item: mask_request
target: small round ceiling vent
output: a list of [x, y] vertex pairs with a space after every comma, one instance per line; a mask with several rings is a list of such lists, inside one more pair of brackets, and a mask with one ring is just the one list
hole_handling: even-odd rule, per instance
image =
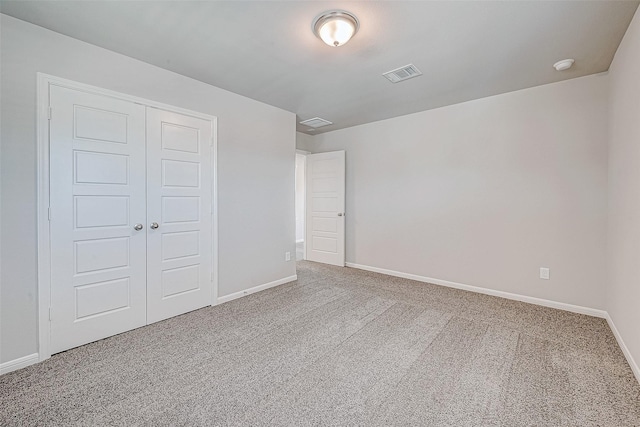
[[570, 69], [574, 63], [574, 59], [565, 59], [555, 63], [553, 66], [557, 71], [564, 71]]

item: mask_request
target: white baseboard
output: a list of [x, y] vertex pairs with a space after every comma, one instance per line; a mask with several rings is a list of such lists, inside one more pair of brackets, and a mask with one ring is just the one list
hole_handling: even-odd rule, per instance
[[626, 359], [632, 370], [637, 381], [640, 383], [640, 369], [638, 365], [634, 359], [628, 348], [624, 342], [622, 337], [609, 314], [607, 313], [605, 317], [609, 326], [613, 333]]
[[247, 295], [251, 294], [277, 286], [297, 280], [297, 274], [292, 276], [286, 277], [281, 279], [264, 284], [253, 287], [243, 291], [241, 291], [224, 296], [218, 297], [217, 304], [221, 304]]
[[0, 364], [0, 375], [1, 375], [20, 369], [39, 362], [40, 361], [38, 353], [34, 353], [29, 355], [25, 356]]
[[484, 294], [533, 304], [567, 311], [602, 318], [607, 318], [607, 312], [603, 310], [564, 303], [533, 297], [501, 291], [454, 282], [390, 270], [347, 262], [345, 266], [359, 269], [422, 282]]

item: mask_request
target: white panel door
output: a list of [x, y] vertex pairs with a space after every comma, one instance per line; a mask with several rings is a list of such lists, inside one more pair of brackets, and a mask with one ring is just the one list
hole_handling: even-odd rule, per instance
[[306, 176], [306, 260], [336, 265], [344, 266], [345, 258], [345, 151], [340, 151], [307, 155]]
[[50, 123], [51, 292], [51, 351], [55, 353], [145, 325], [146, 321], [146, 240], [144, 224], [146, 215], [145, 188], [145, 110], [143, 106], [112, 98], [51, 85], [50, 98], [52, 117]]
[[154, 108], [147, 107], [147, 186], [148, 226], [147, 243], [148, 265], [147, 284], [148, 306], [147, 321], [151, 323], [206, 306], [212, 303], [212, 178], [211, 159], [212, 121], [206, 120]]

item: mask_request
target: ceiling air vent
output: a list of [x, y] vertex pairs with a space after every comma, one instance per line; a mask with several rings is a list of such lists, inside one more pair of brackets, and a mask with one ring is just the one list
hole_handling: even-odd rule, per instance
[[333, 123], [324, 119], [317, 117], [309, 119], [300, 122], [300, 124], [308, 126], [315, 129], [321, 127], [333, 124]]
[[393, 83], [397, 83], [408, 79], [422, 75], [422, 73], [412, 64], [408, 64], [408, 65], [383, 73], [383, 76]]

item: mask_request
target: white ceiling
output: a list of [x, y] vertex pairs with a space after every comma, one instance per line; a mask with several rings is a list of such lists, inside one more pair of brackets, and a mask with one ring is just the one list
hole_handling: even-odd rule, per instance
[[[335, 123], [312, 132], [298, 124], [298, 130], [312, 134], [324, 132], [575, 77], [606, 71], [638, 5], [638, 1], [426, 1], [215, 1], [203, 2], [181, 1], [1, 1], [1, 12], [52, 30], [296, 113], [299, 121], [318, 116]], [[320, 13], [333, 8], [345, 9], [357, 15], [361, 24], [359, 33], [346, 45], [338, 48], [328, 47], [311, 33], [312, 20]], [[412, 62], [423, 72], [423, 76], [393, 85], [380, 74]], [[553, 62], [572, 57], [577, 61], [571, 70], [559, 73], [552, 68]]]

